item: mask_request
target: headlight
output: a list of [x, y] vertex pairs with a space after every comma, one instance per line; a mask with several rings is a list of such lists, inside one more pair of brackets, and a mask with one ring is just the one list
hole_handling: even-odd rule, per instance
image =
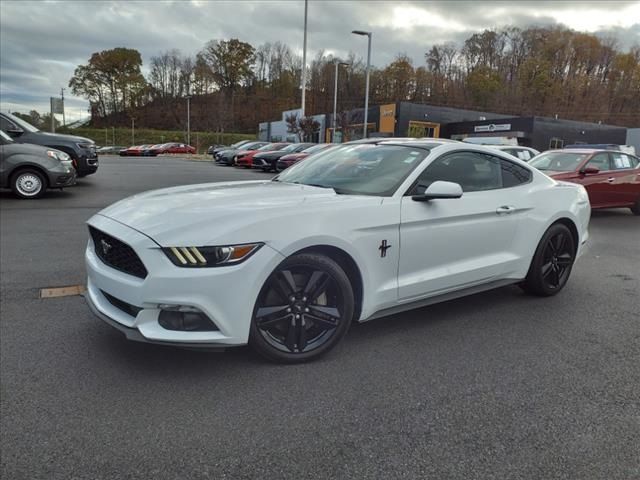
[[176, 265], [180, 267], [212, 267], [237, 264], [242, 262], [247, 259], [261, 247], [264, 243], [254, 243], [252, 244], [246, 244], [227, 246], [182, 247], [170, 247], [162, 249], [171, 261]]
[[95, 147], [95, 144], [93, 143], [77, 143], [78, 147], [86, 149], [90, 149]]
[[47, 152], [46, 152], [48, 156], [58, 160], [61, 161], [70, 161], [70, 159], [69, 155], [63, 152], [59, 151], [47, 150]]

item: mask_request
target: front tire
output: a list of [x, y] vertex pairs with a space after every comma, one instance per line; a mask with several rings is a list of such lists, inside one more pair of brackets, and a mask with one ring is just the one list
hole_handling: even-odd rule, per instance
[[344, 337], [350, 325], [354, 311], [354, 296], [352, 287], [346, 274], [336, 262], [323, 255], [309, 253], [295, 255], [284, 260], [269, 277], [260, 292], [255, 305], [250, 330], [249, 343], [259, 353], [270, 360], [282, 363], [300, 363], [316, 359], [330, 350]]
[[34, 169], [24, 169], [13, 175], [11, 183], [11, 189], [15, 195], [23, 199], [36, 199], [43, 196], [47, 187], [47, 181], [43, 174]]
[[526, 292], [539, 296], [553, 296], [560, 292], [566, 284], [569, 278], [575, 258], [576, 248], [574, 239], [568, 227], [562, 224], [558, 223], [551, 226], [544, 234], [536, 250], [526, 278], [521, 286]]
[[632, 207], [630, 207], [631, 212], [635, 215], [638, 216], [640, 216], [640, 196], [636, 201], [635, 205]]

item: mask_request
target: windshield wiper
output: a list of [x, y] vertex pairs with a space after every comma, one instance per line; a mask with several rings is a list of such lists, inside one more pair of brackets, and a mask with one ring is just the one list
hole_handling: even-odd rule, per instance
[[333, 189], [336, 194], [343, 194], [347, 193], [346, 191], [339, 188], [327, 185], [311, 183], [293, 182], [290, 183], [310, 186], [329, 189]]

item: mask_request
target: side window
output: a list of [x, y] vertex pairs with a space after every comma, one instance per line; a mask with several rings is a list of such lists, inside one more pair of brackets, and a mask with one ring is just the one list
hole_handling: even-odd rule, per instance
[[604, 171], [611, 170], [609, 156], [609, 154], [605, 153], [600, 153], [593, 156], [588, 162], [585, 166], [592, 167], [597, 167], [599, 170]]
[[16, 125], [15, 124], [4, 117], [0, 117], [0, 130], [7, 132], [10, 130], [16, 129]]
[[637, 165], [637, 159], [626, 154], [617, 152], [611, 152], [612, 163], [613, 169], [626, 169], [635, 168]]
[[523, 149], [518, 151], [516, 156], [520, 159], [524, 161], [527, 161], [531, 159], [532, 157], [532, 155], [530, 151], [526, 150]]
[[500, 160], [501, 164], [502, 178], [502, 184], [503, 188], [508, 188], [527, 183], [531, 180], [532, 173], [526, 168], [506, 160]]
[[445, 155], [433, 161], [422, 173], [417, 180], [416, 194], [423, 193], [429, 185], [435, 181], [447, 181], [460, 184], [464, 192], [469, 192], [496, 189], [502, 187], [501, 159], [495, 157], [491, 155], [475, 152], [458, 152]]

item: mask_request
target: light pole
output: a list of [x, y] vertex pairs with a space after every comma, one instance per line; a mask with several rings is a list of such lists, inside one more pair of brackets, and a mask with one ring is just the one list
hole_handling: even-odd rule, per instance
[[304, 21], [304, 27], [303, 50], [303, 55], [302, 76], [301, 80], [302, 84], [301, 101], [301, 117], [304, 118], [305, 117], [306, 83], [306, 62], [307, 40], [307, 20], [308, 4], [308, 0], [305, 0]]
[[369, 95], [369, 84], [370, 70], [371, 50], [372, 32], [368, 32], [360, 30], [353, 30], [352, 33], [357, 35], [368, 36], [368, 47], [367, 60], [366, 75], [365, 98], [364, 122], [363, 133], [363, 138], [367, 138], [368, 107]]
[[338, 80], [338, 72], [339, 66], [349, 66], [349, 63], [342, 62], [335, 60], [335, 69], [334, 90], [334, 94], [333, 117], [333, 128], [332, 143], [336, 143], [335, 139], [337, 120], [337, 102]]
[[186, 96], [187, 104], [187, 144], [191, 146], [190, 137], [190, 102], [191, 96]]
[[135, 145], [135, 120], [132, 116], [131, 121], [132, 119], [132, 131], [131, 129], [132, 137], [132, 146]]

